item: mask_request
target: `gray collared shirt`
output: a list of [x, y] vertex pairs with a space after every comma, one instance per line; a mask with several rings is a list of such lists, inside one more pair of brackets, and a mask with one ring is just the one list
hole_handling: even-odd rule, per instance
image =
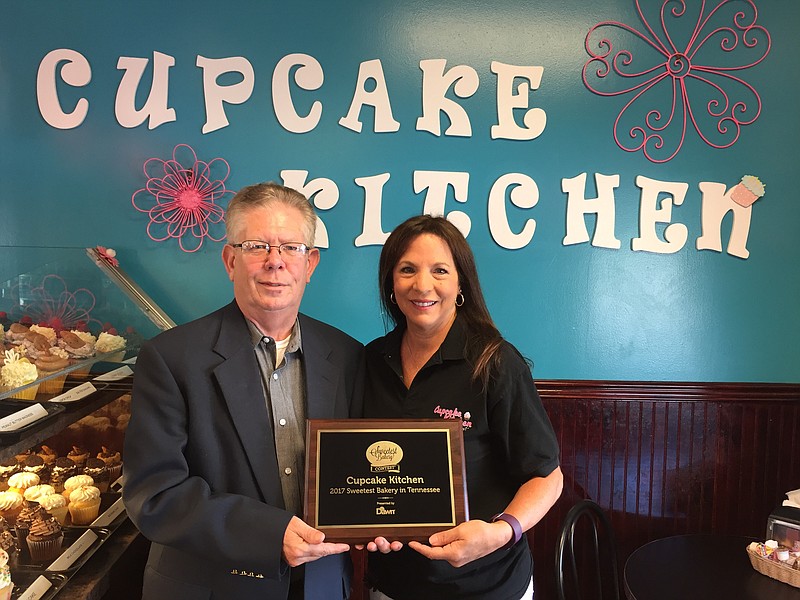
[[299, 322], [295, 321], [283, 359], [280, 364], [276, 365], [276, 344], [274, 339], [264, 335], [254, 323], [248, 321], [255, 353], [261, 372], [266, 405], [271, 422], [281, 481], [285, 508], [302, 519], [305, 449], [306, 391], [302, 353], [302, 342]]

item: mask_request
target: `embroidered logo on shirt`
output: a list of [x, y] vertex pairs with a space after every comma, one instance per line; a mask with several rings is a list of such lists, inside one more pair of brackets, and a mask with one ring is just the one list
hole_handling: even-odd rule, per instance
[[444, 419], [462, 419], [462, 425], [463, 431], [472, 428], [471, 415], [469, 411], [462, 414], [460, 410], [457, 407], [452, 409], [448, 408], [444, 408], [439, 405], [437, 405], [434, 410], [434, 414]]

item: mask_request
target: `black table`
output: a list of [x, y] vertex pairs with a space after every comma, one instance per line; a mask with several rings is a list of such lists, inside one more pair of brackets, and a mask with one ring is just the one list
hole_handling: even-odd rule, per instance
[[765, 576], [753, 569], [746, 551], [747, 545], [753, 541], [760, 541], [750, 537], [701, 534], [670, 537], [653, 541], [635, 550], [626, 561], [624, 572], [624, 582], [626, 597], [630, 600], [800, 600], [800, 589]]

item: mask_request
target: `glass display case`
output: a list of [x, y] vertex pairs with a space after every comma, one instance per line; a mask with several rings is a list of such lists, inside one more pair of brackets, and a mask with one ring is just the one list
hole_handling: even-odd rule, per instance
[[[78, 248], [0, 247], [0, 324], [3, 328], [3, 359], [9, 360], [8, 350], [16, 354], [37, 366], [34, 379], [0, 378], [0, 398], [43, 399], [48, 400], [61, 391], [60, 386], [66, 375], [74, 374], [73, 382], [99, 362], [118, 363], [134, 360], [141, 342], [174, 325], [173, 321], [116, 265], [116, 259], [103, 250]], [[38, 360], [42, 353], [59, 356], [65, 360], [51, 362]], [[56, 350], [48, 350], [45, 342], [36, 334], [43, 335]], [[77, 348], [69, 344], [75, 339], [86, 341]], [[55, 364], [57, 368], [50, 370], [49, 364]], [[70, 336], [70, 342], [61, 336]], [[37, 340], [44, 347], [37, 347]]]
[[[69, 457], [71, 451], [85, 451], [90, 458], [121, 451], [130, 408], [130, 395], [136, 356], [142, 343], [175, 324], [118, 265], [113, 255], [102, 248], [0, 247], [0, 339], [3, 347], [0, 356], [0, 465], [27, 464], [27, 457]], [[113, 564], [112, 554], [121, 553], [140, 536], [126, 518], [121, 499], [121, 478], [107, 483], [96, 521], [79, 527], [65, 518], [63, 552], [56, 560], [39, 564], [24, 555], [24, 545], [11, 574], [16, 586], [12, 597], [40, 598], [86, 598], [88, 588], [72, 581], [79, 570], [85, 571], [78, 580], [104, 577], [109, 567], [92, 567], [92, 563]], [[30, 380], [20, 380], [19, 374], [24, 372]], [[98, 558], [83, 566], [97, 553]], [[4, 371], [7, 364], [17, 365]]]

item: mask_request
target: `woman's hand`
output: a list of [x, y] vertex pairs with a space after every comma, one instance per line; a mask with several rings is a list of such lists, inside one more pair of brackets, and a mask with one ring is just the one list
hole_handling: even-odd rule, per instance
[[513, 531], [508, 523], [501, 521], [490, 523], [476, 519], [460, 524], [454, 528], [433, 534], [428, 540], [430, 545], [426, 545], [415, 541], [409, 542], [408, 546], [428, 558], [434, 560], [444, 560], [455, 567], [460, 567], [489, 554], [505, 545], [513, 535]]

